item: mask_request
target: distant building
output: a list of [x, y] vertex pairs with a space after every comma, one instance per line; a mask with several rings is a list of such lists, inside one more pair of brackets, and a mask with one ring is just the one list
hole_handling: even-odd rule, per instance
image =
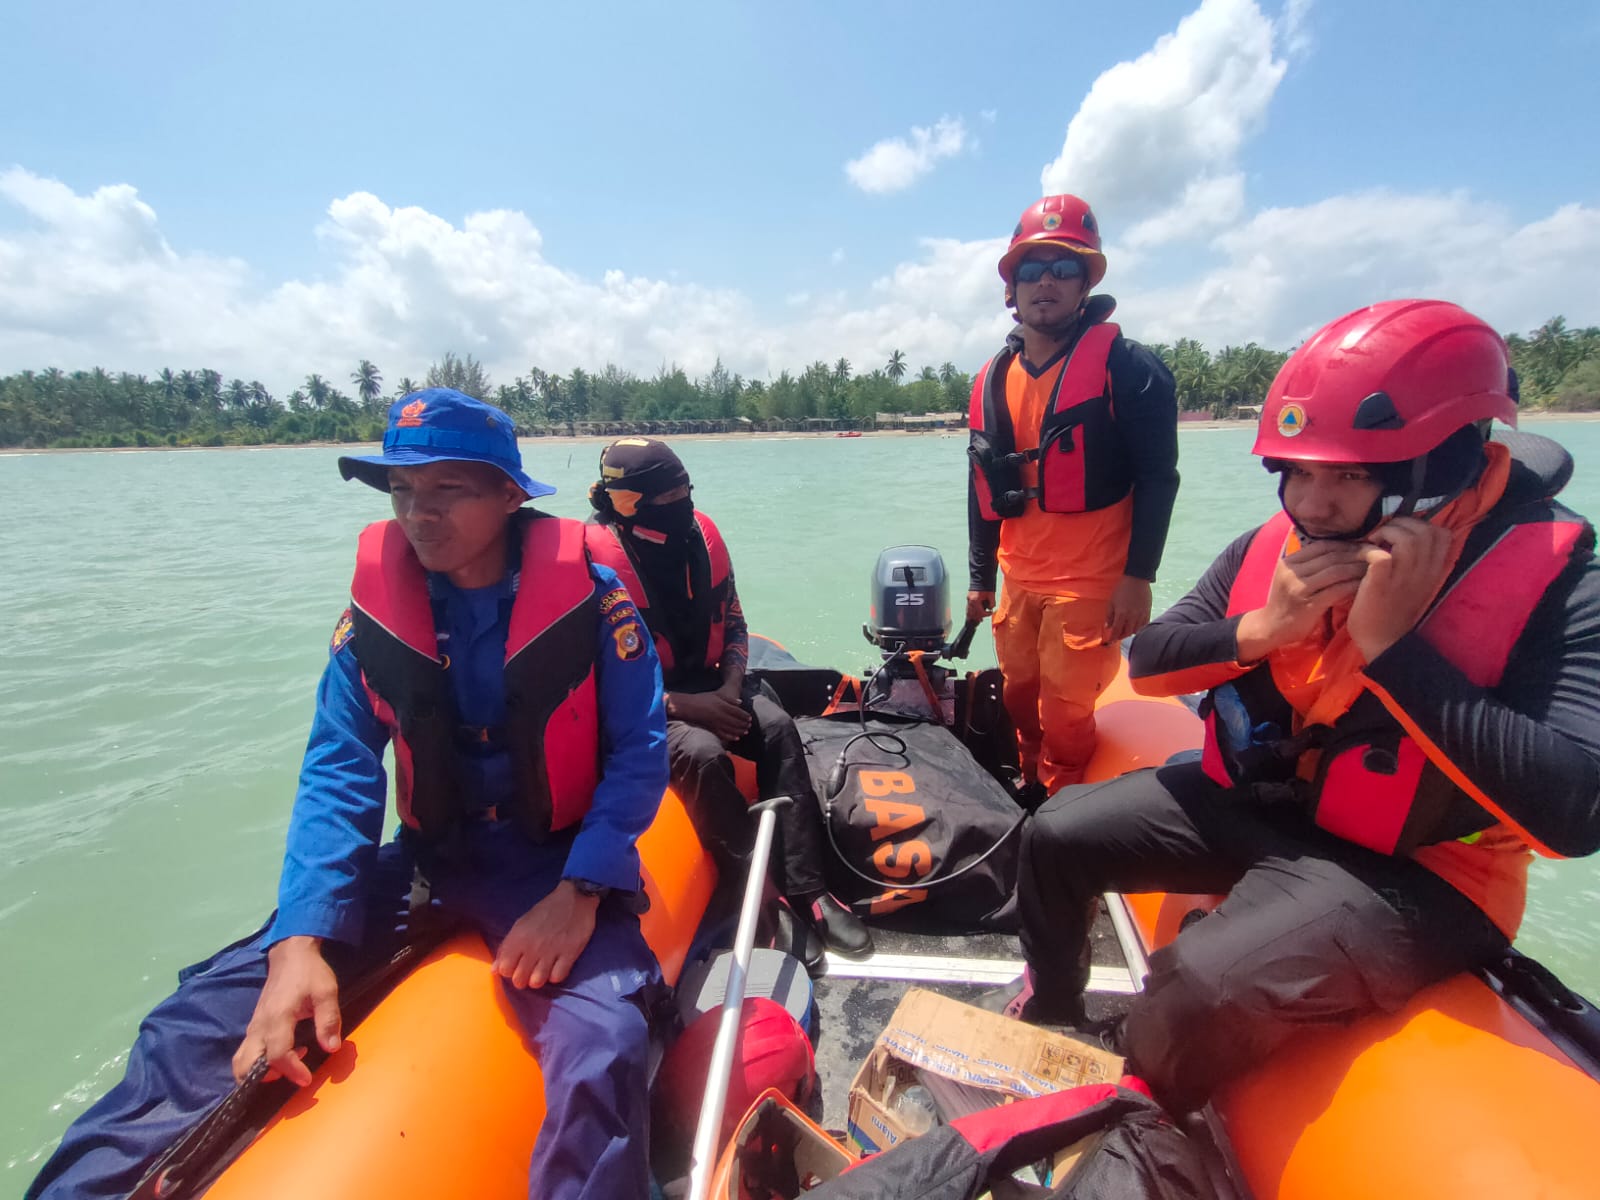
[[901, 429], [911, 431], [923, 431], [962, 428], [966, 427], [967, 413], [962, 411], [937, 413], [912, 414], [876, 412], [873, 424], [876, 429]]

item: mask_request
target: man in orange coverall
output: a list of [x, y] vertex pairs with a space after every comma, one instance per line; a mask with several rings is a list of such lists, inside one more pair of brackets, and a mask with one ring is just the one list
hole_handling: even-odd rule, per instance
[[[1172, 376], [1160, 358], [1108, 322], [1116, 301], [1090, 293], [1107, 269], [1097, 223], [1086, 202], [1070, 194], [1045, 197], [1025, 210], [998, 267], [1018, 326], [974, 383], [970, 411], [968, 619], [991, 615], [1006, 705], [1018, 732], [1024, 803], [1030, 807], [1081, 778], [1095, 745], [1094, 705], [1119, 666], [1119, 643], [1149, 622], [1152, 583], [1160, 561], [1178, 485], [1175, 394]], [[1006, 575], [999, 608], [995, 610], [996, 567]]]

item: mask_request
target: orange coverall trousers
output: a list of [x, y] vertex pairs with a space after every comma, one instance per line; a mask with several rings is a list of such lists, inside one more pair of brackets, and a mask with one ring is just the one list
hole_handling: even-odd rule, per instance
[[993, 636], [1003, 680], [1003, 701], [1018, 733], [1020, 763], [1025, 781], [1037, 780], [1049, 794], [1080, 781], [1095, 747], [1095, 703], [1115, 676], [1120, 664], [1120, 646], [1100, 644], [1108, 607], [1107, 599], [1066, 598], [1027, 591], [1007, 583], [993, 619]]

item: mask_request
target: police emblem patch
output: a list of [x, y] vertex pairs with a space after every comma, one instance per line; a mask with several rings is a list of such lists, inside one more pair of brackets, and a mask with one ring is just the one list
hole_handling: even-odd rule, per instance
[[607, 614], [618, 605], [629, 600], [629, 596], [625, 589], [615, 588], [605, 594], [598, 603], [601, 614]]
[[336, 653], [342, 649], [351, 639], [353, 635], [353, 622], [351, 610], [347, 608], [341, 616], [337, 624], [330, 643], [330, 653]]
[[640, 625], [636, 622], [631, 622], [614, 630], [613, 635], [618, 658], [625, 661], [636, 659], [643, 654], [645, 646]]
[[1282, 436], [1289, 437], [1297, 436], [1304, 431], [1307, 421], [1304, 409], [1296, 403], [1287, 403], [1281, 408], [1278, 414], [1276, 422], [1277, 430]]

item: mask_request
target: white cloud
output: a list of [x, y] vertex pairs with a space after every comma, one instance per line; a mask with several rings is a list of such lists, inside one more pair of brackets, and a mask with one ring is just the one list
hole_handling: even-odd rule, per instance
[[1500, 208], [1468, 192], [1411, 194], [1382, 189], [1331, 197], [1301, 206], [1250, 211], [1240, 159], [1247, 142], [1260, 129], [1289, 61], [1308, 53], [1311, 0], [1287, 0], [1276, 23], [1251, 0], [1201, 0], [1200, 6], [1145, 54], [1102, 72], [1069, 123], [1061, 153], [1041, 173], [1046, 192], [1073, 190], [1091, 200], [1109, 237], [1109, 273], [1135, 335], [1159, 342], [1194, 336], [1213, 348], [1252, 340], [1284, 349], [1343, 312], [1380, 299], [1411, 295], [1452, 298], [1505, 330], [1531, 329], [1556, 312], [1585, 323], [1600, 317], [1591, 281], [1600, 271], [1600, 209], [1571, 205], [1521, 226]]
[[[720, 355], [729, 370], [760, 378], [843, 356], [867, 371], [901, 349], [914, 366], [951, 361], [972, 370], [994, 350], [1010, 326], [994, 267], [1007, 239], [924, 238], [909, 261], [884, 265], [869, 286], [848, 291], [828, 282], [847, 255], [842, 244], [785, 300], [612, 270], [586, 277], [551, 260], [531, 215], [502, 209], [456, 220], [359, 192], [332, 201], [317, 232], [322, 255], [306, 278], [264, 285], [258, 264], [188, 253], [131, 186], [122, 183], [83, 194], [16, 167], [0, 173], [0, 211], [21, 215], [0, 230], [0, 373], [47, 366], [143, 371], [206, 366], [265, 382], [281, 395], [313, 371], [342, 383], [362, 356], [377, 361], [390, 381], [419, 374], [446, 350], [474, 354], [502, 382], [537, 366], [561, 372], [613, 363], [648, 375], [665, 361], [702, 375]], [[1104, 72], [1070, 122], [1062, 156], [1046, 169], [1046, 187], [1067, 185], [1051, 173], [1070, 172], [1117, 232], [1108, 247], [1112, 286], [1131, 335], [1153, 342], [1195, 336], [1214, 349], [1251, 340], [1284, 349], [1336, 315], [1372, 301], [1411, 294], [1454, 299], [1504, 330], [1528, 330], [1559, 312], [1575, 325], [1600, 324], [1600, 207], [1569, 203], [1533, 220], [1518, 219], [1477, 193], [1376, 190], [1251, 211], [1239, 159], [1286, 67], [1272, 52], [1275, 37], [1291, 41], [1308, 5], [1289, 0], [1277, 32], [1251, 0], [1205, 0], [1147, 54]], [[997, 235], [1009, 227], [1014, 209], [993, 215]]]
[[1288, 64], [1274, 54], [1275, 27], [1252, 0], [1203, 0], [1199, 7], [1137, 60], [1117, 64], [1099, 75], [1069, 124], [1060, 154], [1042, 170], [1044, 192], [1074, 192], [1090, 200], [1105, 231], [1139, 229], [1145, 245], [1188, 231], [1205, 235], [1238, 218], [1244, 187], [1236, 166], [1240, 148], [1261, 123]]
[[[332, 202], [318, 236], [325, 255], [312, 280], [291, 280], [265, 290], [245, 263], [176, 251], [132, 187], [105, 187], [85, 196], [19, 169], [0, 174], [0, 197], [30, 218], [22, 233], [0, 233], [0, 373], [49, 366], [142, 371], [207, 366], [248, 379], [261, 378], [281, 396], [313, 371], [342, 383], [360, 357], [376, 360], [391, 381], [421, 372], [447, 349], [474, 354], [503, 382], [535, 365], [558, 371], [614, 363], [647, 374], [669, 360], [704, 374], [720, 354], [729, 369], [760, 378], [843, 355], [866, 371], [900, 348], [915, 366], [951, 361], [971, 370], [997, 348], [1009, 325], [994, 267], [1006, 240], [924, 239], [913, 259], [889, 267], [863, 291], [816, 291], [769, 319], [742, 293], [660, 281], [615, 269], [587, 279], [548, 260], [538, 229], [524, 213], [504, 211], [474, 214], [457, 224], [418, 208], [393, 208], [362, 192]], [[1421, 195], [1374, 191], [1256, 213], [1207, 240], [1155, 253], [1111, 248], [1122, 282], [1116, 290], [1130, 334], [1152, 342], [1194, 336], [1213, 348], [1251, 340], [1285, 348], [1341, 312], [1378, 299], [1411, 294], [1453, 298], [1506, 330], [1531, 329], [1556, 312], [1578, 325], [1600, 322], [1592, 281], [1600, 271], [1600, 208], [1571, 204], [1526, 224], [1468, 193]], [[1174, 277], [1202, 254], [1215, 265]]]
[[994, 265], [1000, 242], [929, 241], [917, 259], [894, 268], [864, 295], [812, 294], [774, 322], [760, 319], [751, 300], [739, 292], [654, 280], [618, 269], [587, 279], [548, 260], [537, 226], [523, 213], [503, 210], [469, 215], [458, 224], [419, 208], [392, 208], [370, 193], [355, 193], [332, 202], [317, 232], [323, 255], [311, 277], [262, 288], [248, 264], [174, 251], [152, 210], [129, 185], [102, 188], [87, 196], [19, 168], [0, 174], [0, 200], [28, 218], [22, 232], [0, 233], [0, 373], [52, 365], [143, 372], [205, 366], [248, 379], [260, 378], [281, 396], [313, 371], [342, 384], [359, 358], [372, 358], [391, 380], [418, 375], [447, 349], [475, 355], [502, 382], [535, 366], [562, 371], [612, 362], [646, 374], [671, 361], [698, 375], [720, 356], [731, 369], [761, 378], [824, 356], [874, 364], [899, 347], [916, 363], [981, 360], [1006, 327]]
[[1287, 0], [1279, 24], [1285, 49], [1294, 57], [1303, 57], [1312, 48], [1312, 39], [1309, 27], [1309, 16], [1314, 0]]
[[1450, 298], [1506, 331], [1529, 330], [1558, 312], [1581, 324], [1600, 319], [1592, 282], [1600, 268], [1600, 208], [1571, 204], [1542, 219], [1519, 225], [1498, 207], [1465, 193], [1416, 195], [1380, 190], [1333, 197], [1310, 205], [1268, 209], [1213, 240], [1213, 249], [1223, 255], [1223, 265], [1184, 283], [1135, 291], [1138, 329], [1153, 342], [1193, 336], [1212, 347], [1252, 340], [1285, 349], [1339, 314], [1382, 299], [1416, 296]]
[[970, 144], [964, 121], [945, 117], [931, 127], [913, 127], [909, 139], [897, 137], [879, 141], [858, 158], [845, 164], [845, 172], [855, 186], [868, 193], [887, 193], [905, 189], [932, 170], [940, 160], [958, 154]]
[[1126, 245], [1134, 250], [1190, 239], [1212, 233], [1233, 223], [1243, 214], [1245, 206], [1244, 176], [1239, 173], [1217, 176], [1202, 176], [1191, 181], [1177, 204], [1138, 223], [1126, 235]]

